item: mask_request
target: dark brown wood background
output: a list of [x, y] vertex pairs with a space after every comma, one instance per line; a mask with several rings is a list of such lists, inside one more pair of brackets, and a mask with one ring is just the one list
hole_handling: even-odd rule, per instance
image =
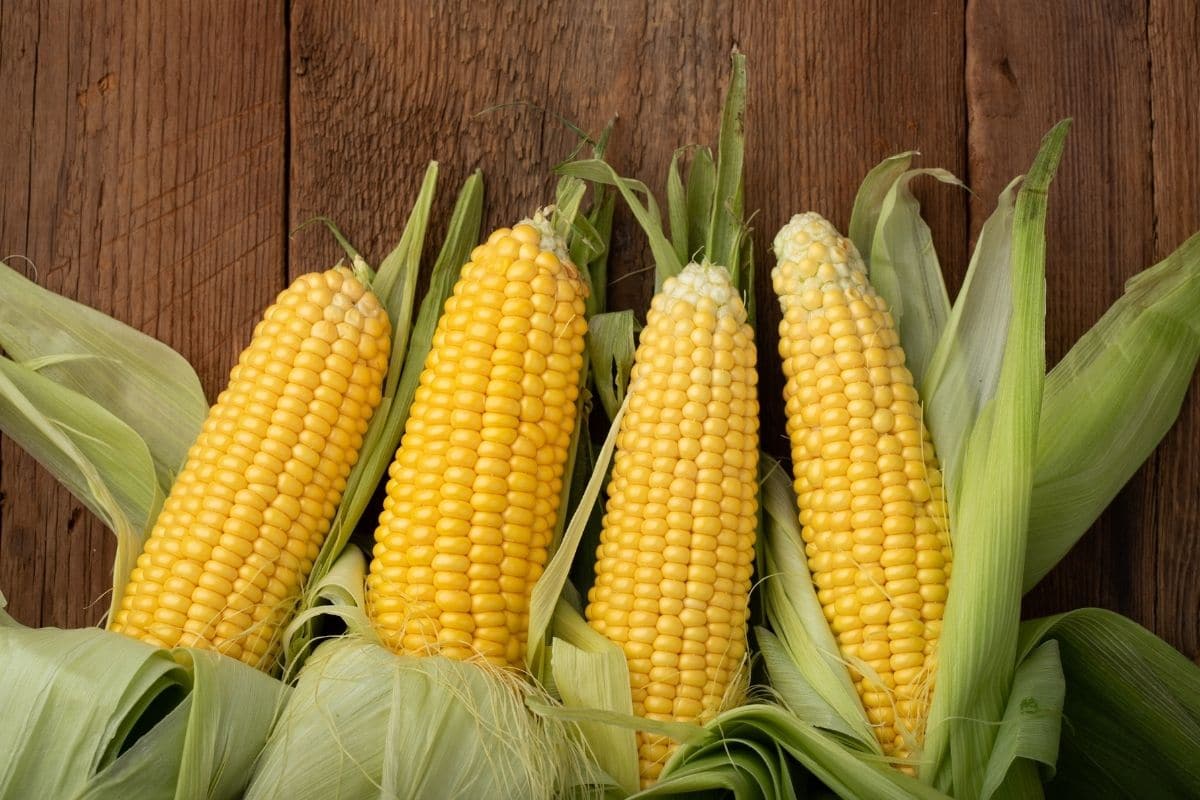
[[[327, 266], [339, 253], [320, 229], [288, 233], [316, 214], [330, 215], [373, 261], [393, 245], [427, 160], [441, 160], [443, 181], [436, 209], [448, 210], [455, 185], [478, 166], [486, 173], [488, 227], [512, 221], [548, 199], [553, 180], [547, 171], [572, 145], [568, 132], [539, 108], [556, 111], [595, 132], [614, 113], [620, 120], [609, 153], [617, 168], [662, 187], [672, 150], [682, 144], [714, 141], [731, 46], [749, 54], [747, 207], [758, 210], [756, 256], [765, 265], [771, 233], [793, 212], [816, 208], [844, 227], [857, 184], [868, 168], [891, 153], [918, 148], [924, 165], [945, 167], [968, 180], [974, 195], [931, 184], [919, 188], [953, 292], [962, 280], [969, 244], [1005, 182], [1026, 168], [1044, 131], [1063, 116], [1075, 119], [1062, 169], [1052, 191], [1049, 230], [1048, 358], [1053, 364], [1120, 294], [1124, 280], [1169, 252], [1200, 226], [1200, 13], [1190, 0], [895, 2], [675, 2], [521, 3], [499, 13], [480, 3], [204, 2], [13, 2], [0, 3], [0, 254], [30, 257], [44, 285], [105, 311], [166, 341], [194, 363], [210, 397], [216, 394], [261, 309], [292, 275]], [[1200, 396], [1193, 390], [1177, 427], [1074, 552], [1026, 601], [1030, 616], [1094, 604], [1127, 613], [1196, 659], [1200, 651]], [[82, 626], [100, 619], [114, 549], [111, 535], [29, 458], [6, 440], [0, 451], [0, 585], [16, 618], [28, 624]], [[651, 285], [641, 238], [624, 212], [617, 226], [611, 296], [616, 307], [644, 308]], [[764, 314], [760, 333], [765, 397], [778, 395], [773, 314]], [[780, 404], [765, 403], [768, 447], [782, 450]], [[529, 103], [480, 115], [485, 108], [515, 100]], [[759, 308], [774, 310], [763, 283]]]

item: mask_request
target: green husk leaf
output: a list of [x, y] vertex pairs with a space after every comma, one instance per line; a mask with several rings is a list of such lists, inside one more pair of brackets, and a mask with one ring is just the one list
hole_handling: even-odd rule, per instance
[[597, 254], [602, 257], [607, 248], [606, 240], [601, 237], [601, 233], [593, 227], [588, 216], [576, 213], [572, 218], [573, 222], [569, 234], [570, 247], [568, 255], [572, 263], [581, 267], [580, 274], [587, 286], [589, 299], [594, 292], [589, 271], [585, 267]]
[[254, 759], [266, 739], [275, 711], [289, 691], [283, 684], [235, 660], [207, 651], [157, 649], [128, 637], [95, 629], [69, 630], [23, 628], [0, 612], [0, 674], [7, 676], [0, 689], [0, 707], [4, 707], [5, 725], [0, 727], [0, 798], [92, 798], [130, 797], [171, 800], [239, 798]]
[[[169, 488], [209, 410], [199, 380], [185, 359], [166, 345], [98, 311], [39, 287], [2, 263], [0, 268], [0, 348], [16, 361], [39, 363], [43, 376], [93, 400], [138, 433], [152, 457], [157, 478], [164, 491]], [[46, 360], [63, 356], [61, 361]]]
[[743, 221], [743, 198], [744, 124], [747, 76], [745, 55], [734, 51], [731, 58], [731, 74], [722, 114], [718, 141], [716, 183], [707, 231], [704, 255], [710, 262], [727, 267], [734, 285], [740, 285], [738, 262], [742, 240], [746, 234], [746, 227]]
[[[550, 662], [553, 681], [564, 707], [570, 709], [595, 709], [630, 716], [633, 712], [627, 663], [620, 648], [590, 627], [571, 605], [560, 600], [554, 614]], [[636, 736], [633, 730], [584, 719], [578, 723], [583, 742], [596, 764], [613, 783], [628, 793], [636, 792], [639, 784]]]
[[690, 761], [676, 773], [634, 796], [638, 800], [672, 797], [701, 798], [716, 800], [732, 796], [736, 800], [757, 800], [764, 798], [789, 800], [796, 796], [786, 774], [780, 776], [777, 770], [784, 769], [782, 756], [776, 753], [773, 758], [764, 756], [764, 748], [758, 741], [729, 739], [722, 742], [722, 752], [709, 752]]
[[[1047, 136], [1019, 192], [1013, 216], [1011, 256], [1006, 265], [1006, 279], [1011, 282], [1011, 313], [1004, 328], [1004, 349], [995, 390], [967, 434], [960, 471], [952, 488], [951, 518], [955, 553], [954, 587], [948, 599], [939, 647], [939, 672], [931, 709], [920, 775], [944, 790], [952, 784], [956, 798], [980, 797], [986, 763], [996, 738], [995, 724], [1002, 719], [1013, 676], [1020, 611], [1021, 590], [1038, 423], [1045, 370], [1044, 335], [1045, 295], [1045, 226], [1047, 192], [1062, 153], [1068, 122], [1057, 125]], [[976, 298], [965, 289], [960, 304]], [[945, 335], [954, 333], [954, 316]]]
[[[372, 287], [380, 301], [388, 311], [392, 329], [392, 351], [402, 359], [407, 348], [417, 281], [424, 244], [437, 183], [438, 163], [432, 160], [427, 168], [415, 201], [398, 244], [382, 261], [372, 283]], [[393, 387], [399, 376], [389, 372]]]
[[996, 209], [983, 225], [961, 290], [920, 387], [926, 420], [937, 449], [950, 501], [957, 504], [963, 456], [970, 431], [985, 405], [994, 397], [999, 379], [1012, 311], [1012, 285], [1010, 269], [1017, 178], [999, 196]]
[[668, 173], [667, 186], [668, 212], [671, 240], [676, 256], [680, 263], [690, 262], [688, 208], [686, 191], [679, 168], [680, 157], [683, 151], [678, 148], [673, 154]]
[[701, 256], [707, 240], [707, 232], [716, 195], [716, 167], [711, 150], [707, 147], [698, 147], [693, 152], [687, 178], [687, 240], [686, 245], [688, 256], [679, 263], [685, 264]]
[[757, 303], [755, 275], [756, 271], [753, 256], [753, 241], [747, 227], [747, 234], [743, 237], [741, 245], [742, 249], [739, 259], [739, 267], [740, 279], [738, 287], [743, 297], [747, 314], [747, 321], [753, 329], [756, 325], [757, 317]]
[[209, 651], [189, 649], [175, 651], [175, 659], [190, 668], [193, 683], [191, 702], [176, 798], [237, 796], [245, 786], [254, 759], [263, 746], [277, 710], [283, 706], [289, 690], [284, 684], [238, 661]]
[[568, 781], [573, 769], [581, 769], [569, 727], [526, 711], [525, 700], [537, 692], [517, 676], [438, 656], [418, 657], [398, 656], [370, 641], [350, 636], [325, 643], [309, 659], [255, 769], [246, 799], [325, 800], [336, 797], [554, 797]]
[[[459, 193], [442, 247], [434, 267], [428, 290], [423, 298], [406, 352], [392, 350], [383, 398], [370, 423], [357, 462], [351, 471], [342, 500], [312, 572], [301, 606], [301, 612], [321, 602], [313, 592], [342, 552], [395, 453], [443, 305], [451, 293], [459, 272], [479, 238], [482, 219], [483, 183], [481, 174], [477, 172], [467, 179]], [[290, 629], [285, 651], [289, 663], [303, 656], [314, 633], [309, 616], [304, 624]], [[392, 269], [400, 269], [402, 262], [394, 259], [395, 268], [386, 264], [379, 272], [386, 277]], [[409, 268], [419, 259], [419, 254], [406, 256]], [[405, 234], [415, 229], [410, 222]]]
[[561, 541], [531, 592], [526, 662], [536, 676], [546, 671], [542, 650], [550, 624], [569, 574], [570, 568], [590, 515], [602, 489], [607, 466], [612, 457], [624, 410], [623, 405], [615, 415], [604, 443], [597, 456], [597, 464], [584, 492], [566, 527]]
[[1200, 353], [1200, 236], [1196, 234], [1156, 266], [1143, 271], [1128, 282], [1125, 293], [1047, 376], [1040, 422], [1024, 586], [1027, 592], [1069, 551], [1158, 444], [1177, 417]]
[[[642, 182], [620, 177], [612, 167], [599, 158], [564, 163], [555, 169], [558, 174], [577, 178], [596, 184], [615, 187], [627, 204], [647, 236], [656, 265], [656, 290], [661, 287], [662, 282], [682, 271], [684, 264], [678, 259], [672, 246], [663, 232], [659, 208], [653, 194]], [[638, 198], [639, 193], [647, 199], [644, 205]]]
[[[786, 470], [768, 456], [762, 454], [762, 471], [765, 476], [762, 492], [765, 532], [763, 547], [765, 571], [761, 578], [765, 595], [766, 615], [779, 644], [816, 698], [789, 696], [782, 698], [799, 714], [798, 705], [809, 711], [823, 704], [833, 711], [841, 725], [823, 715], [817, 724], [853, 736], [864, 748], [880, 752], [859, 698], [815, 592], [799, 525], [795, 496]], [[767, 665], [773, 679], [781, 676], [777, 659], [768, 658]]]
[[86, 353], [77, 354], [59, 354], [37, 357], [21, 361], [21, 365], [29, 369], [39, 372], [48, 367], [76, 362], [83, 360], [98, 360], [110, 363], [116, 363], [113, 359], [96, 354]]
[[[592, 254], [583, 273], [587, 278], [590, 291], [586, 303], [586, 309], [589, 320], [606, 311], [607, 303], [607, 280], [610, 251], [607, 245], [611, 240], [613, 219], [616, 203], [616, 192], [601, 190], [597, 187], [594, 191], [593, 204], [586, 218], [595, 234], [605, 245], [602, 251]], [[575, 243], [572, 239], [572, 255], [573, 261], [582, 254], [574, 251]], [[576, 260], [576, 264], [582, 263]]]
[[[602, 186], [592, 186], [591, 207], [585, 215], [579, 214], [588, 186], [586, 182], [578, 178], [564, 175], [558, 182], [552, 224], [557, 234], [567, 242], [570, 261], [579, 268], [580, 274], [588, 288], [588, 295], [585, 301], [587, 318], [604, 312], [606, 304], [607, 270], [615, 199], [615, 193]], [[580, 136], [578, 147], [563, 164], [571, 163], [586, 143], [592, 143], [592, 156], [596, 159], [602, 158], [615, 123], [615, 118], [608, 122], [594, 143], [577, 126], [567, 125]]]
[[156, 479], [154, 464], [146, 444], [137, 432], [93, 400], [0, 355], [0, 429], [39, 462], [116, 534], [117, 542], [111, 609], [118, 609], [126, 582], [163, 500], [163, 492]]
[[775, 635], [765, 628], [757, 628], [755, 639], [769, 679], [769, 684], [779, 701], [799, 718], [820, 728], [844, 735], [847, 739], [863, 741], [861, 731], [856, 731], [813, 687], [805, 678], [792, 656]]
[[[595, 469], [597, 444], [591, 440], [590, 435], [581, 435], [572, 477], [572, 485], [567, 508], [573, 508], [577, 506]], [[584, 554], [594, 554], [598, 546], [602, 527], [603, 504], [598, 503], [593, 509], [586, 526], [578, 550]], [[569, 585], [575, 588], [582, 596], [586, 595], [594, 581], [593, 565], [591, 558], [577, 556], [572, 565]], [[590, 399], [585, 410], [586, 416], [590, 417], [592, 409]]]
[[916, 151], [909, 151], [886, 158], [866, 175], [857, 192], [847, 232], [849, 237], [866, 263], [871, 264], [871, 252], [881, 211], [885, 198], [901, 175], [908, 171]]
[[962, 182], [943, 169], [908, 170], [898, 177], [886, 194], [879, 210], [869, 269], [872, 283], [887, 301], [901, 336], [906, 356], [906, 364], [918, 385], [924, 376], [949, 316], [951, 307], [930, 232], [920, 213], [920, 205], [908, 186], [913, 178], [929, 175], [944, 183], [961, 186]]
[[526, 704], [537, 713], [545, 717], [580, 723], [602, 724], [625, 729], [631, 731], [643, 731], [655, 735], [664, 736], [680, 742], [700, 741], [706, 738], [703, 728], [696, 723], [649, 719], [635, 715], [595, 708], [574, 708], [541, 701], [530, 700]]
[[693, 758], [707, 750], [737, 754], [737, 743], [752, 742], [772, 748], [778, 745], [832, 791], [845, 798], [877, 798], [946, 800], [947, 796], [884, 764], [881, 756], [849, 748], [842, 737], [825, 731], [799, 718], [780, 706], [764, 704], [751, 704], [724, 712], [706, 726], [715, 736], [709, 743], [682, 744], [664, 770], [662, 781], [669, 788], [672, 776], [686, 768]]
[[[569, 441], [566, 461], [564, 465], [564, 474], [574, 475], [575, 467], [582, 443], [587, 437], [588, 416], [590, 408], [587, 389], [590, 375], [589, 364], [585, 361], [578, 375], [578, 399], [575, 405], [576, 420]], [[566, 510], [571, 508], [571, 501], [574, 488], [572, 481], [564, 481], [559, 494], [558, 512], [556, 515], [550, 549], [551, 560], [564, 543], [564, 530], [567, 524]], [[590, 517], [581, 522], [579, 531], [569, 543], [571, 554], [565, 567], [560, 568], [563, 576], [560, 590], [568, 585], [575, 552], [585, 535], [590, 521]], [[585, 496], [589, 488], [585, 486], [584, 490]], [[539, 655], [545, 655], [544, 651]]]
[[427, 291], [421, 302], [410, 343], [396, 391], [397, 415], [402, 415], [401, 426], [407, 417], [425, 361], [431, 347], [433, 334], [446, 301], [450, 297], [463, 265], [469, 261], [470, 254], [482, 236], [484, 185], [482, 173], [476, 170], [465, 182], [458, 195], [441, 249], [434, 265]]
[[797, 794], [789, 767], [789, 760], [783, 748], [760, 737], [734, 736], [725, 731], [725, 736], [709, 743], [689, 754], [686, 761], [676, 761], [653, 786], [634, 796], [639, 799], [668, 797], [709, 798], [716, 800], [731, 797], [748, 800], [767, 798], [774, 800], [792, 800]]
[[[603, 249], [603, 243], [593, 236], [585, 217], [580, 217], [579, 213], [587, 188], [587, 183], [574, 177], [562, 177], [556, 188], [556, 198], [552, 213], [552, 224], [556, 235], [564, 241], [571, 239], [571, 243], [578, 247], [582, 246], [587, 253]], [[587, 256], [579, 260], [586, 264]], [[584, 227], [578, 228], [581, 223]]]
[[1045, 642], [1057, 642], [1067, 685], [1061, 745], [1053, 778], [1045, 788], [1052, 797], [1200, 797], [1200, 668], [1163, 641], [1134, 622], [1111, 611], [1086, 608], [1021, 624], [1020, 652], [1025, 655]]
[[[351, 633], [373, 640], [378, 640], [378, 636], [365, 613], [365, 577], [367, 569], [365, 558], [357, 546], [346, 546], [325, 574], [318, 580], [309, 582], [306, 588], [307, 605], [292, 617], [282, 634], [284, 651], [293, 654], [283, 679], [291, 684], [309, 654], [298, 650], [300, 646], [309, 647], [316, 645], [312, 634], [316, 621], [322, 617], [334, 617], [341, 621]], [[298, 635], [302, 637], [295, 645], [292, 640]]]
[[608, 419], [613, 419], [619, 408], [623, 404], [636, 349], [636, 320], [631, 310], [599, 314], [589, 321], [589, 336], [588, 343], [592, 373], [595, 379], [595, 386]]
[[1058, 753], [1063, 704], [1066, 687], [1057, 642], [1050, 640], [1038, 646], [1025, 656], [1016, 671], [1006, 711], [985, 774], [981, 796], [986, 800], [993, 797], [1026, 798], [1040, 796], [1042, 783], [1037, 766], [1042, 765], [1051, 776]]

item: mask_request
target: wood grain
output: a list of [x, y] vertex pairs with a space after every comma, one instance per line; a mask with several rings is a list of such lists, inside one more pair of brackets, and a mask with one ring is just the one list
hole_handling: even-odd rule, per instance
[[[845, 232], [857, 187], [869, 169], [888, 156], [908, 150], [921, 150], [920, 166], [940, 166], [962, 176], [965, 170], [965, 121], [963, 113], [963, 17], [960, 3], [791, 3], [768, 12], [750, 5], [736, 5], [738, 44], [748, 53], [750, 76], [747, 134], [746, 207], [758, 213], [753, 221], [758, 282], [760, 388], [764, 449], [781, 456], [787, 453], [782, 397], [783, 378], [777, 354], [780, 311], [768, 277], [774, 260], [768, 249], [776, 232], [794, 213], [816, 210]], [[935, 243], [951, 285], [956, 288], [965, 269], [966, 200], [963, 192], [919, 181], [913, 184], [935, 234]]]
[[[1146, 51], [1144, 5], [1132, 2], [1060, 4], [987, 2], [970, 3], [967, 19], [967, 86], [973, 195], [971, 229], [977, 232], [1006, 182], [1028, 169], [1041, 137], [1059, 118], [1074, 118], [1063, 162], [1051, 188], [1047, 235], [1047, 367], [1051, 367], [1122, 292], [1123, 282], [1152, 261], [1152, 209], [1148, 55]], [[1116, 609], [1154, 628], [1155, 588], [1139, 578], [1153, 570], [1154, 536], [1148, 528], [1152, 506], [1153, 467], [1142, 469], [1093, 528], [1026, 599], [1025, 612], [1032, 617], [1091, 604]]]
[[[1193, 3], [1152, 0], [1149, 4], [1148, 37], [1150, 55], [1154, 206], [1154, 260], [1163, 258], [1200, 228], [1200, 89], [1200, 7]], [[1156, 544], [1153, 573], [1145, 577], [1158, 588], [1154, 615], [1156, 632], [1200, 663], [1200, 541], [1200, 490], [1196, 476], [1200, 471], [1200, 457], [1196, 446], [1200, 441], [1200, 377], [1195, 377], [1179, 421], [1151, 459], [1154, 477], [1153, 528]]]
[[[962, 109], [962, 10], [955, 3], [860, 4], [869, 14], [862, 29], [843, 11], [818, 3], [790, 3], [763, 9], [736, 3], [610, 3], [583, 17], [559, 5], [528, 7], [483, 26], [469, 4], [443, 4], [438, 10], [299, 2], [292, 7], [292, 223], [323, 214], [333, 217], [368, 258], [380, 259], [397, 238], [424, 167], [430, 158], [442, 161], [445, 186], [437, 208], [449, 208], [452, 186], [478, 165], [486, 175], [489, 227], [510, 223], [547, 198], [554, 182], [549, 169], [572, 148], [571, 135], [537, 108], [555, 111], [594, 132], [613, 114], [619, 118], [608, 156], [619, 171], [641, 177], [661, 194], [671, 156], [678, 146], [715, 143], [731, 47], [748, 53], [750, 76], [747, 129], [747, 208], [755, 212], [756, 262], [764, 266], [759, 295], [763, 397], [778, 397], [783, 383], [774, 357], [779, 312], [764, 275], [772, 262], [766, 250], [775, 231], [795, 212], [817, 208], [844, 226], [860, 178], [887, 154], [925, 147], [925, 163], [964, 171], [965, 133]], [[645, 311], [654, 282], [643, 237], [623, 210], [614, 234], [615, 263], [609, 277], [611, 307]], [[951, 275], [960, 276], [964, 262], [965, 198], [944, 189], [932, 192], [928, 210]], [[305, 272], [340, 255], [328, 236], [315, 227], [292, 238], [291, 270]], [[766, 429], [783, 431], [778, 404], [763, 403]], [[909, 57], [928, 37], [937, 43], [921, 60]], [[519, 101], [530, 105], [479, 113], [497, 104]], [[766, 443], [776, 453], [787, 450], [776, 436]]]
[[[1027, 168], [1042, 134], [1060, 117], [1075, 119], [1063, 163], [1051, 191], [1047, 238], [1047, 359], [1051, 367], [1122, 292], [1126, 280], [1164, 254], [1155, 237], [1157, 159], [1153, 140], [1159, 127], [1151, 109], [1151, 63], [1156, 58], [1168, 59], [1148, 39], [1147, 5], [1139, 2], [1052, 3], [971, 2], [967, 17], [967, 87], [973, 195], [971, 229], [977, 232], [1004, 183]], [[1194, 656], [1197, 625], [1194, 580], [1200, 557], [1189, 541], [1200, 517], [1196, 504], [1195, 455], [1183, 444], [1196, 414], [1196, 398], [1188, 398], [1184, 424], [1173, 431], [1164, 448], [1142, 468], [1076, 548], [1028, 597], [1025, 612], [1035, 616], [1093, 604], [1128, 614]], [[1169, 611], [1163, 607], [1163, 597], [1192, 597], [1192, 609]], [[1161, 33], [1186, 49], [1185, 30]], [[1176, 196], [1176, 203], [1195, 214], [1195, 204]], [[1188, 106], [1188, 98], [1178, 95], [1172, 109]], [[1164, 559], [1164, 551], [1174, 551], [1176, 558]], [[1191, 471], [1177, 459], [1191, 460]]]
[[[456, 186], [475, 168], [483, 168], [487, 194], [486, 229], [512, 223], [549, 201], [555, 181], [550, 169], [573, 149], [574, 137], [554, 116], [558, 114], [595, 134], [615, 114], [620, 120], [608, 154], [616, 169], [661, 184], [674, 147], [713, 136], [732, 35], [713, 3], [687, 11], [693, 4], [601, 3], [591, 15], [560, 4], [523, 3], [489, 20], [470, 2], [392, 7], [298, 2], [292, 7], [292, 220], [295, 225], [321, 213], [333, 217], [370, 260], [379, 260], [396, 241], [426, 164], [435, 158], [442, 163], [442, 186], [436, 209], [449, 209]], [[324, 233], [314, 229], [295, 235], [291, 250], [292, 272], [309, 270], [340, 255]], [[619, 308], [640, 305], [651, 283], [649, 275], [631, 279], [614, 274], [613, 301]], [[630, 273], [642, 267], [640, 240], [625, 217], [614, 238]]]
[[[431, 233], [439, 238], [457, 185], [476, 167], [486, 172], [488, 228], [510, 223], [551, 199], [552, 168], [575, 143], [558, 114], [594, 133], [617, 114], [609, 156], [617, 169], [662, 190], [670, 157], [681, 144], [714, 143], [731, 47], [748, 54], [747, 209], [754, 210], [765, 445], [784, 451], [775, 350], [777, 313], [767, 280], [770, 238], [792, 213], [813, 208], [844, 227], [859, 180], [878, 160], [901, 150], [922, 149], [921, 166], [942, 166], [969, 180], [974, 196], [934, 184], [917, 184], [952, 291], [962, 282], [969, 237], [979, 230], [1004, 182], [1026, 169], [1045, 130], [1064, 115], [1076, 119], [1065, 160], [1051, 195], [1048, 354], [1054, 363], [1121, 293], [1124, 280], [1171, 250], [1200, 225], [1200, 64], [1195, 46], [1200, 30], [1194, 5], [1166, 0], [1098, 0], [1067, 4], [991, 0], [876, 3], [608, 0], [584, 12], [545, 0], [497, 9], [460, 0], [431, 4], [276, 0], [252, 6], [129, 4], [42, 5], [30, 1], [0, 5], [0, 93], [10, 120], [0, 131], [0, 251], [33, 257], [43, 284], [103, 309], [169, 342], [197, 365], [207, 391], [216, 392], [258, 312], [289, 275], [322, 268], [341, 256], [328, 235], [315, 227], [283, 235], [316, 215], [330, 215], [372, 262], [393, 247], [428, 160], [443, 164]], [[1200, 494], [1196, 490], [1200, 402], [1189, 396], [1181, 422], [1063, 566], [1029, 600], [1030, 615], [1095, 603], [1129, 614], [1196, 659], [1200, 654]], [[0, 587], [22, 622], [88, 625], [102, 612], [112, 537], [7, 440], [0, 447]], [[652, 284], [645, 241], [626, 212], [616, 222], [610, 305], [644, 311]]]
[[[17, 123], [3, 134], [6, 192], [0, 199], [0, 250], [31, 258], [40, 284], [118, 317], [179, 349], [196, 367], [210, 397], [220, 387], [260, 309], [282, 287], [284, 18], [282, 3], [264, 3], [230, 15], [200, 4], [167, 6], [147, 1], [89, 6], [4, 4], [0, 99]], [[30, 624], [78, 626], [96, 623], [105, 610], [115, 544], [112, 535], [12, 443], [4, 441], [0, 487], [5, 497], [0, 524], [0, 583], [16, 619]]]

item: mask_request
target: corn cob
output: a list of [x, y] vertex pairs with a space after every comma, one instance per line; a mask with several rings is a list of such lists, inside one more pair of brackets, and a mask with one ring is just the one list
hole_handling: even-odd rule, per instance
[[[619, 434], [592, 588], [586, 613], [592, 627], [620, 645], [628, 661], [635, 714], [654, 720], [703, 721], [715, 715], [730, 694], [735, 693], [746, 650], [747, 607], [753, 564], [757, 504], [758, 412], [755, 344], [742, 302], [723, 268], [692, 264], [666, 283], [652, 302], [632, 370], [627, 410]], [[673, 748], [669, 740], [639, 731], [639, 769], [644, 786], [654, 782]]]
[[357, 457], [370, 418], [381, 399], [381, 386], [388, 359], [390, 327], [385, 310], [349, 269], [341, 267], [300, 277], [267, 309], [192, 447], [133, 571], [111, 629], [162, 647], [182, 646], [211, 648], [264, 670], [274, 665], [281, 628], [312, 567]]
[[946, 504], [937, 460], [887, 302], [870, 285], [864, 264], [853, 244], [816, 213], [795, 216], [780, 232], [773, 243], [778, 262], [771, 276], [783, 310], [779, 343], [786, 383], [784, 392], [802, 534], [818, 597], [849, 666], [866, 713], [886, 754], [902, 760], [919, 754], [936, 670], [937, 646], [952, 563]]
[[500, 666], [520, 667], [526, 645], [530, 594], [545, 565], [557, 515], [571, 435], [574, 428], [586, 329], [585, 304], [587, 289], [560, 240], [541, 219], [498, 230], [473, 251], [439, 321], [400, 446], [389, 471], [384, 509], [379, 519], [367, 589], [368, 611], [385, 642], [396, 652], [418, 655], [435, 653], [462, 660], [478, 657]]

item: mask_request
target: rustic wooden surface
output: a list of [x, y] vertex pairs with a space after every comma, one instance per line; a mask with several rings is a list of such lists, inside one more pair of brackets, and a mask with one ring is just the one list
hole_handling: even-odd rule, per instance
[[[952, 291], [961, 283], [969, 246], [1004, 182], [1027, 167], [1041, 134], [1060, 117], [1076, 118], [1062, 170], [1051, 193], [1048, 358], [1053, 364], [1120, 293], [1124, 279], [1177, 247], [1200, 223], [1200, 18], [1191, 2], [1110, 0], [1064, 4], [1013, 2], [605, 2], [586, 15], [554, 3], [527, 4], [499, 15], [469, 2], [358, 4], [277, 0], [251, 4], [23, 2], [0, 4], [0, 102], [9, 114], [0, 131], [0, 255], [28, 255], [44, 285], [102, 309], [168, 342], [195, 363], [209, 396], [215, 396], [261, 308], [290, 276], [325, 266], [339, 254], [315, 227], [288, 234], [316, 214], [330, 215], [371, 260], [393, 245], [427, 161], [443, 163], [439, 212], [450, 207], [453, 186], [478, 166], [486, 174], [489, 227], [511, 221], [547, 199], [554, 180], [547, 170], [571, 148], [571, 137], [549, 110], [595, 131], [618, 114], [610, 155], [618, 169], [661, 187], [675, 146], [713, 141], [731, 46], [750, 57], [746, 206], [757, 211], [756, 260], [766, 265], [769, 235], [794, 211], [813, 207], [843, 226], [864, 171], [889, 154], [918, 148], [924, 165], [946, 167], [970, 182], [974, 195], [935, 185], [918, 185]], [[1179, 424], [1067, 561], [1026, 600], [1030, 616], [1095, 604], [1127, 613], [1196, 659], [1200, 650], [1200, 397], [1191, 393]], [[103, 612], [113, 546], [104, 528], [7, 440], [0, 451], [0, 585], [16, 618], [30, 624], [75, 626], [95, 623]], [[624, 212], [618, 222], [610, 296], [615, 307], [644, 308], [651, 284], [643, 241]], [[760, 325], [764, 398], [777, 396], [781, 380], [773, 360], [777, 314], [764, 313]], [[767, 402], [764, 421], [769, 449], [783, 450], [780, 409]], [[774, 310], [765, 281], [759, 288], [760, 309]]]

